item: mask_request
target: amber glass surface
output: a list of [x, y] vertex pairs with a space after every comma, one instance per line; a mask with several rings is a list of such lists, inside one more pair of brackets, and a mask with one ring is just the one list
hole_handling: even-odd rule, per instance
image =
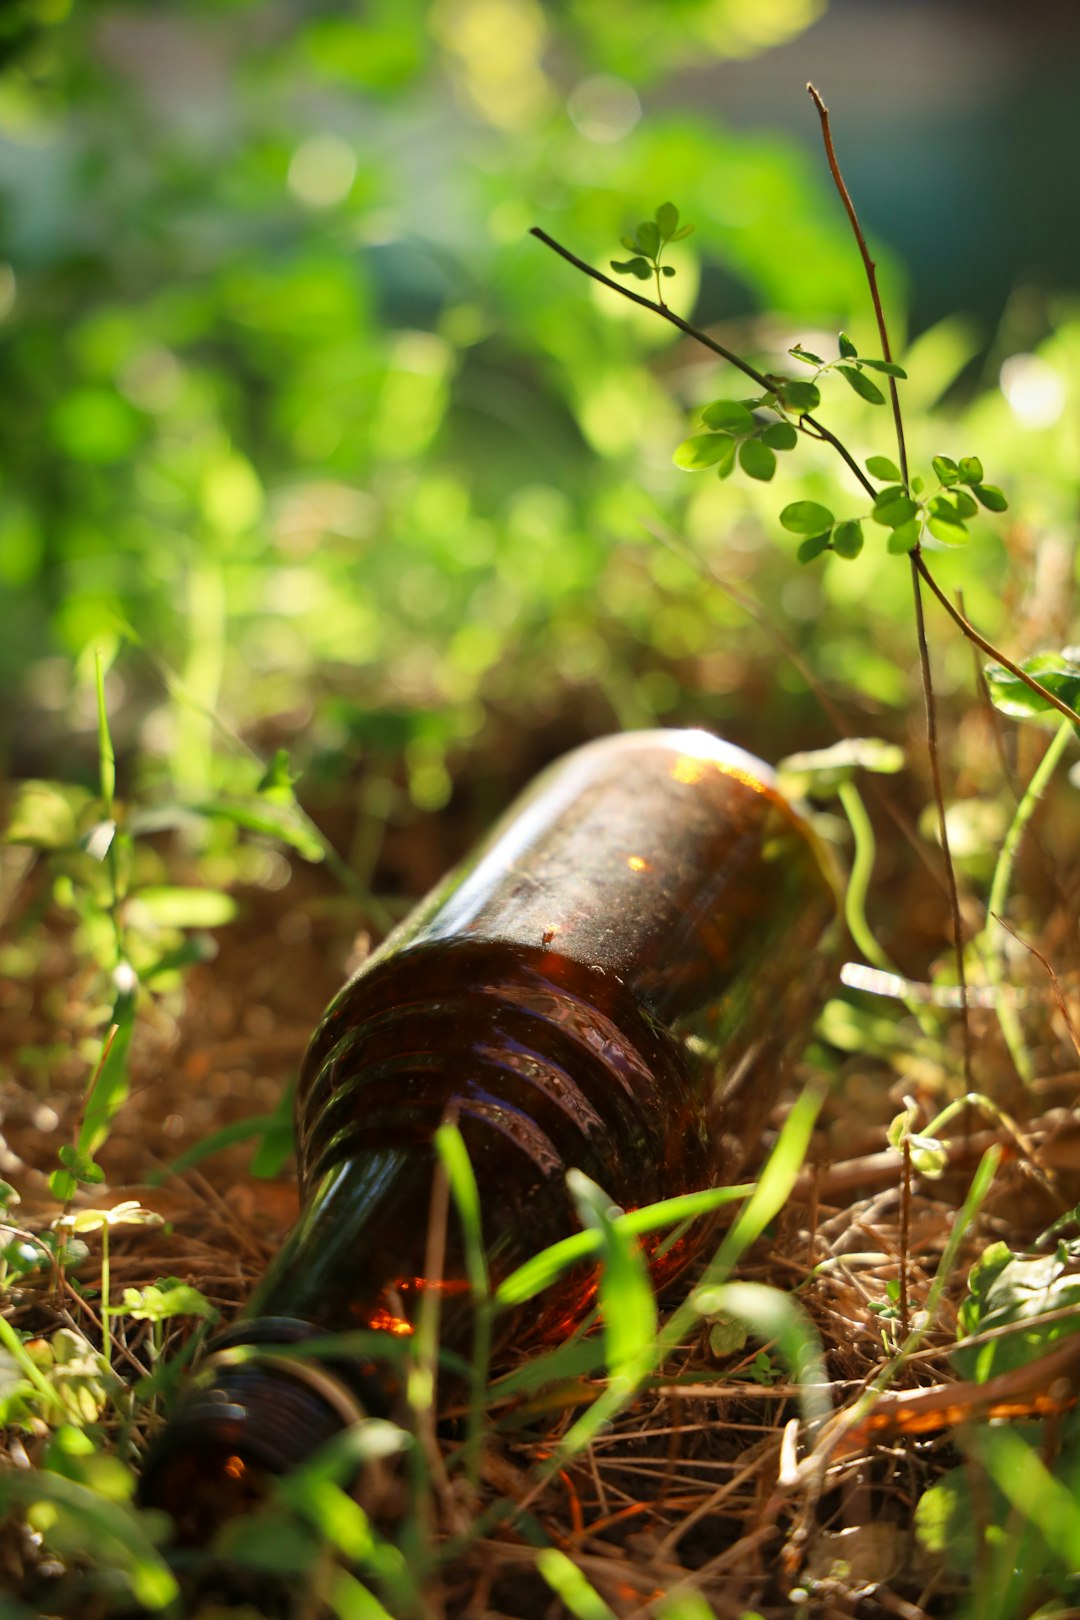
[[[468, 1348], [463, 1258], [452, 1219], [442, 1275], [424, 1279], [435, 1129], [452, 1116], [463, 1133], [479, 1183], [485, 1243], [493, 1281], [578, 1226], [564, 1180], [570, 1167], [584, 1169], [619, 1205], [630, 1207], [731, 1178], [753, 1152], [782, 1080], [784, 1054], [817, 1004], [832, 963], [826, 944], [837, 920], [834, 891], [814, 837], [759, 761], [701, 732], [651, 732], [601, 740], [556, 763], [516, 804], [474, 855], [416, 909], [331, 1004], [308, 1048], [297, 1094], [297, 1126], [303, 1214], [250, 1308], [251, 1316], [287, 1317], [326, 1330], [365, 1325], [408, 1336], [423, 1287], [441, 1288], [445, 1342]], [[578, 1272], [524, 1320], [504, 1320], [495, 1334], [537, 1334], [583, 1307], [592, 1280]], [[228, 1443], [243, 1450], [242, 1422]]]

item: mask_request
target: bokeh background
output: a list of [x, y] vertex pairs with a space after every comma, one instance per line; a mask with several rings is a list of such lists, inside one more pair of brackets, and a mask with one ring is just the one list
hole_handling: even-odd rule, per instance
[[[878, 348], [858, 258], [825, 169], [807, 78], [830, 102], [842, 162], [878, 255], [897, 346], [913, 339], [905, 396], [914, 461], [976, 450], [1012, 500], [1008, 521], [978, 524], [970, 550], [933, 558], [945, 587], [1016, 653], [1065, 638], [1075, 568], [1076, 408], [1080, 15], [1068, 4], [946, 0], [349, 0], [9, 0], [0, 14], [0, 763], [8, 775], [96, 781], [92, 649], [104, 648], [123, 792], [192, 803], [253, 786], [276, 746], [288, 746], [309, 807], [351, 806], [334, 835], [360, 871], [376, 863], [384, 829], [466, 805], [475, 825], [538, 760], [585, 735], [621, 726], [702, 722], [767, 755], [830, 741], [834, 730], [801, 676], [709, 573], [750, 594], [862, 729], [902, 737], [919, 708], [908, 571], [874, 541], [858, 561], [801, 568], [775, 514], [798, 494], [855, 516], [863, 503], [823, 452], [806, 445], [769, 486], [682, 473], [670, 461], [698, 403], [741, 390], [704, 351], [576, 273], [526, 234], [537, 223], [590, 261], [605, 266], [625, 229], [669, 197], [698, 228], [673, 254], [672, 305], [759, 363], [773, 366], [791, 341], [832, 348], [841, 326], [870, 354]], [[835, 385], [821, 413], [860, 455], [891, 450], [888, 418]], [[941, 693], [972, 688], [971, 653], [943, 622], [932, 627]]]

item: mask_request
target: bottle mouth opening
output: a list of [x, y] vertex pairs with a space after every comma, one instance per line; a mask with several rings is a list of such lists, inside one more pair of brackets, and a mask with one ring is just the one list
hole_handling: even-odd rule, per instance
[[206, 1540], [223, 1521], [254, 1509], [268, 1494], [274, 1477], [285, 1475], [307, 1462], [322, 1446], [369, 1414], [357, 1390], [363, 1378], [358, 1368], [356, 1379], [323, 1362], [288, 1353], [288, 1345], [313, 1336], [309, 1324], [270, 1321], [240, 1323], [221, 1337], [147, 1457], [140, 1486], [141, 1502], [170, 1512], [182, 1544]]

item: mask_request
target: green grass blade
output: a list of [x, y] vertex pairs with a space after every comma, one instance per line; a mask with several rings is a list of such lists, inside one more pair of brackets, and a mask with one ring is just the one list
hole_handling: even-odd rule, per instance
[[547, 1548], [537, 1553], [536, 1568], [546, 1582], [575, 1620], [616, 1620], [615, 1614], [595, 1590], [578, 1567], [562, 1552], [554, 1548]]
[[599, 1304], [603, 1320], [605, 1353], [610, 1376], [637, 1382], [651, 1366], [655, 1352], [657, 1312], [648, 1270], [636, 1240], [620, 1229], [611, 1214], [611, 1204], [605, 1192], [580, 1171], [571, 1169], [566, 1180], [582, 1222], [597, 1233], [601, 1242], [602, 1268], [599, 1286]]
[[[602, 1252], [602, 1239], [596, 1230], [579, 1232], [549, 1247], [520, 1266], [496, 1288], [494, 1299], [497, 1309], [509, 1308], [525, 1302], [553, 1283], [571, 1266], [596, 1257]], [[612, 1223], [627, 1236], [637, 1236], [709, 1214], [726, 1205], [750, 1197], [753, 1186], [739, 1185], [732, 1187], [718, 1187], [680, 1195], [625, 1213]]]

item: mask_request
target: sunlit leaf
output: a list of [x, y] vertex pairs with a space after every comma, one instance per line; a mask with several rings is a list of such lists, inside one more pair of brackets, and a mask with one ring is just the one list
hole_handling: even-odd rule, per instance
[[907, 380], [907, 373], [903, 368], [894, 362], [882, 359], [862, 357], [860, 362], [863, 367], [868, 367], [878, 372], [900, 380]]
[[670, 202], [666, 202], [657, 207], [655, 219], [661, 238], [666, 241], [671, 239], [678, 227], [679, 221], [679, 211], [676, 205]]
[[806, 536], [818, 534], [831, 527], [835, 520], [832, 512], [825, 506], [813, 501], [803, 500], [788, 504], [780, 513], [780, 524], [792, 533]]
[[652, 279], [653, 272], [651, 264], [643, 257], [638, 256], [626, 261], [610, 261], [610, 267], [618, 273], [632, 275], [643, 282]]
[[78, 815], [89, 802], [89, 794], [84, 790], [63, 784], [37, 780], [29, 780], [20, 784], [15, 793], [4, 837], [5, 842], [43, 849], [58, 849], [71, 846], [76, 842]]
[[797, 796], [833, 792], [840, 783], [851, 780], [859, 769], [879, 774], [895, 774], [905, 767], [905, 754], [898, 745], [876, 738], [845, 738], [826, 748], [792, 754], [781, 760], [777, 768]]
[[895, 496], [886, 496], [877, 500], [872, 510], [873, 520], [885, 527], [896, 529], [911, 521], [918, 514], [918, 507], [915, 501], [905, 495]]
[[901, 475], [899, 467], [890, 459], [882, 455], [876, 455], [868, 458], [866, 462], [866, 468], [873, 477], [893, 483], [900, 481]]
[[[984, 671], [992, 702], [1001, 712], [1014, 718], [1029, 719], [1058, 715], [1058, 711], [1038, 693], [1031, 690], [1017, 675], [997, 664], [989, 664]], [[1040, 653], [1022, 661], [1018, 667], [1033, 677], [1052, 694], [1080, 715], [1080, 666], [1063, 653]]]
[[767, 482], [773, 478], [777, 464], [775, 453], [758, 439], [751, 438], [744, 441], [739, 448], [738, 457], [741, 468], [748, 476], [758, 481]]
[[839, 365], [835, 368], [839, 374], [843, 376], [853, 390], [865, 400], [871, 403], [880, 405], [885, 403], [885, 396], [875, 383], [854, 366]]
[[842, 357], [847, 358], [852, 358], [856, 356], [858, 352], [855, 344], [844, 332], [840, 332], [838, 340], [839, 352]]
[[[1061, 1338], [1080, 1331], [1080, 1275], [1073, 1269], [1064, 1245], [1052, 1254], [1016, 1255], [1000, 1240], [986, 1248], [968, 1276], [968, 1293], [958, 1312], [958, 1334], [962, 1337], [981, 1335], [1010, 1323], [1027, 1324], [1015, 1332], [992, 1338], [983, 1344], [957, 1347], [950, 1356], [960, 1376], [982, 1382], [1034, 1360]], [[1062, 1313], [1056, 1321], [1042, 1321], [1049, 1313]]]
[[778, 451], [787, 451], [795, 448], [798, 442], [798, 431], [788, 422], [777, 422], [772, 424], [764, 430], [761, 436], [763, 442], [772, 449]]
[[919, 543], [921, 530], [920, 521], [916, 518], [901, 524], [892, 531], [887, 542], [887, 550], [894, 554], [906, 554], [912, 551]]
[[942, 543], [951, 546], [962, 546], [968, 544], [969, 536], [966, 526], [958, 516], [950, 517], [943, 515], [930, 515], [927, 520], [927, 528], [934, 537]]
[[676, 466], [689, 471], [704, 470], [723, 460], [730, 452], [733, 441], [729, 435], [718, 433], [693, 436], [682, 442], [673, 453], [673, 460]]
[[1008, 502], [1004, 494], [997, 486], [987, 485], [977, 482], [971, 486], [975, 497], [987, 510], [997, 513], [1007, 510]]
[[654, 260], [661, 246], [661, 231], [656, 221], [649, 220], [641, 223], [637, 228], [636, 237], [641, 252]]
[[184, 928], [210, 928], [220, 926], [233, 920], [237, 913], [237, 903], [232, 896], [224, 892], [206, 888], [162, 886], [142, 888], [133, 895], [129, 904], [132, 914], [149, 920], [159, 925]]
[[734, 400], [717, 400], [704, 407], [701, 414], [703, 422], [712, 429], [738, 435], [750, 433], [755, 425], [753, 415], [746, 405]]
[[819, 406], [821, 398], [819, 387], [814, 383], [793, 379], [782, 379], [777, 385], [777, 392], [786, 408], [796, 414], [804, 414], [812, 412]]

